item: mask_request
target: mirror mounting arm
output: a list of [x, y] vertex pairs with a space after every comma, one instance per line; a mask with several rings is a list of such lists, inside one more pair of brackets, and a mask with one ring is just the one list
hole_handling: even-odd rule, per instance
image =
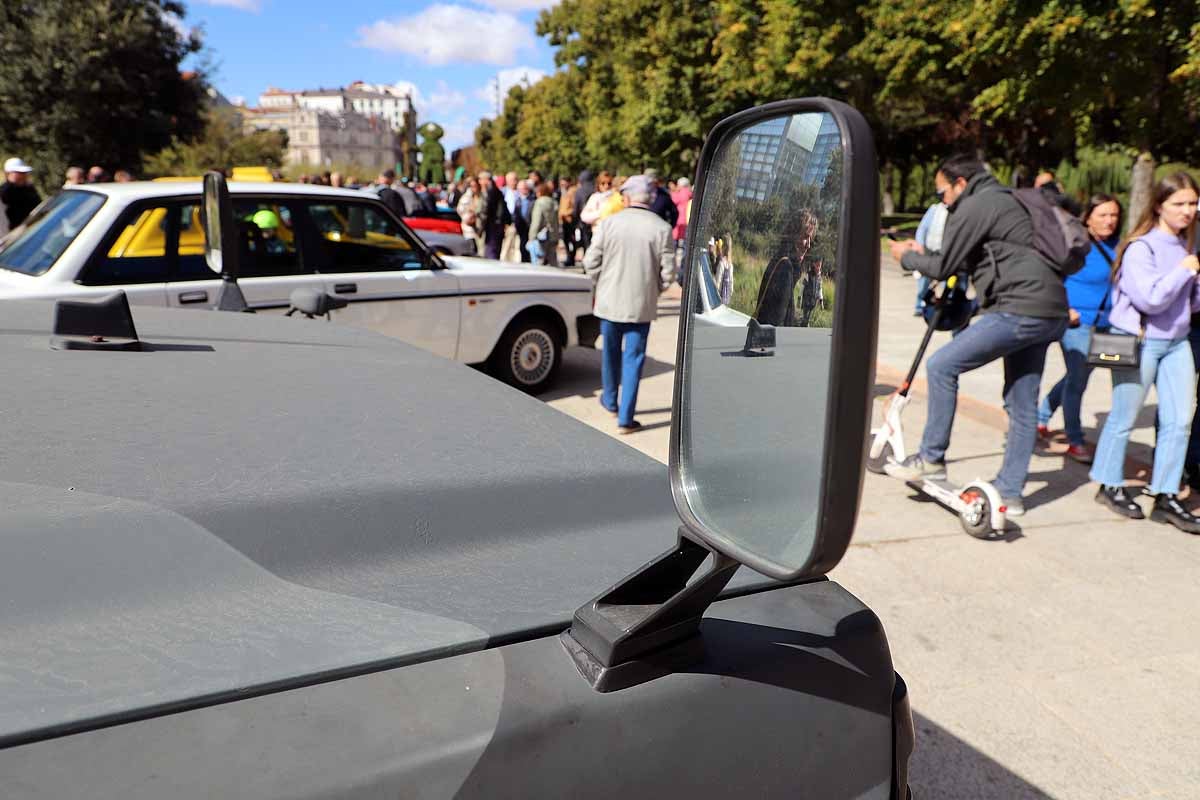
[[[582, 674], [598, 692], [614, 691], [636, 685], [681, 669], [703, 657], [703, 643], [698, 630], [704, 612], [729, 582], [740, 562], [716, 552], [696, 540], [681, 525], [677, 545], [635, 571], [605, 593], [576, 611], [571, 628], [560, 638]], [[711, 554], [713, 565], [692, 583], [687, 583]]]

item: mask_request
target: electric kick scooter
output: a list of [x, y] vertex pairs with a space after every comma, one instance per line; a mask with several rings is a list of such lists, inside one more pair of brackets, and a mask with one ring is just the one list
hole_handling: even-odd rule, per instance
[[[964, 531], [974, 537], [986, 540], [1000, 535], [1006, 528], [1006, 511], [998, 491], [987, 481], [977, 479], [960, 486], [945, 480], [925, 480], [907, 482], [911, 487], [957, 513]], [[885, 473], [884, 466], [890, 461], [902, 462], [909, 454], [905, 446], [902, 425], [902, 414], [910, 399], [909, 391], [932, 336], [945, 310], [947, 299], [957, 283], [957, 276], [951, 276], [945, 283], [945, 287], [937, 300], [925, 333], [913, 362], [903, 383], [889, 399], [884, 414], [883, 424], [874, 430], [866, 467], [874, 473]]]

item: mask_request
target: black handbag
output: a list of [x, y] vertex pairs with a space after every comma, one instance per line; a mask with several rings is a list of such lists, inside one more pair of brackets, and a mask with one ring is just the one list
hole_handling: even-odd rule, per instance
[[[1086, 363], [1092, 367], [1102, 367], [1112, 369], [1131, 369], [1140, 367], [1140, 354], [1145, 324], [1143, 315], [1139, 335], [1134, 335], [1094, 329], [1090, 337]], [[1116, 290], [1116, 280], [1114, 286], [1105, 296], [1098, 310], [1097, 318], [1102, 315], [1108, 303], [1111, 292]], [[1100, 255], [1112, 266], [1112, 261], [1104, 250], [1100, 248]]]
[[1140, 353], [1142, 336], [1120, 333], [1092, 331], [1087, 356], [1087, 365], [1094, 367], [1104, 367], [1112, 369], [1136, 368], [1140, 367]]

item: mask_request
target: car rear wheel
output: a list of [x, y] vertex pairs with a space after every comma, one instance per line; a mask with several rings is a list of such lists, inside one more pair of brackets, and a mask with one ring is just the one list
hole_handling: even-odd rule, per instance
[[551, 386], [561, 366], [563, 346], [560, 337], [551, 322], [542, 316], [515, 320], [504, 333], [490, 360], [491, 371], [496, 377], [513, 386], [531, 394], [541, 393]]

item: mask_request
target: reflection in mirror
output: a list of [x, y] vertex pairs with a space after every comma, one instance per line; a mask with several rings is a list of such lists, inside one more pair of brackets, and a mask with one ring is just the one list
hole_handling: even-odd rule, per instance
[[692, 514], [709, 532], [785, 569], [796, 570], [808, 560], [817, 538], [825, 428], [842, 207], [843, 159], [841, 135], [835, 117], [822, 111], [766, 119], [725, 137], [707, 168], [700, 206], [692, 221], [697, 235], [689, 269], [689, 317], [684, 371], [679, 463], [684, 491]]
[[205, 244], [205, 258], [207, 265], [214, 273], [220, 274], [224, 271], [223, 254], [223, 239], [222, 220], [220, 204], [220, 189], [214, 175], [205, 175], [203, 196], [204, 214]]

